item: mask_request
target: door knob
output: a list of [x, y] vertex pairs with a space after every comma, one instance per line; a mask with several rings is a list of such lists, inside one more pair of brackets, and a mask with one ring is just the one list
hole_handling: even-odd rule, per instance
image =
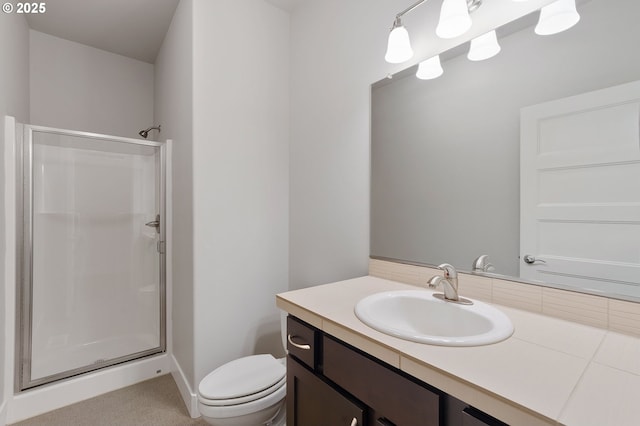
[[537, 259], [535, 256], [527, 254], [528, 255], [524, 255], [523, 259], [525, 263], [529, 264], [540, 263], [546, 263], [546, 261], [542, 259]]

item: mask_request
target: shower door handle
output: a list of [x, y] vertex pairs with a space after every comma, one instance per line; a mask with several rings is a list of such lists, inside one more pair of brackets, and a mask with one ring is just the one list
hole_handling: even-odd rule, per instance
[[160, 233], [160, 215], [158, 214], [155, 219], [156, 220], [145, 223], [145, 226], [153, 227], [155, 228], [157, 233]]

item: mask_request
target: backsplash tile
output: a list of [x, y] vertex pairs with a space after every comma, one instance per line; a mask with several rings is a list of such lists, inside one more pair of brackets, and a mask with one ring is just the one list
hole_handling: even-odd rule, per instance
[[542, 288], [537, 286], [525, 285], [513, 282], [494, 279], [493, 281], [492, 302], [516, 308], [538, 313], [542, 313]]
[[439, 270], [426, 267], [411, 265], [376, 259], [370, 259], [369, 264], [369, 274], [376, 277], [387, 279], [409, 284], [425, 286], [428, 280], [435, 274], [442, 273]]
[[635, 303], [610, 299], [609, 302], [609, 329], [636, 336], [640, 336], [640, 303]]
[[543, 298], [542, 302], [543, 310], [543, 314], [559, 318], [603, 328], [607, 328], [608, 322], [608, 300], [607, 298], [543, 287], [542, 292]]
[[484, 277], [474, 275], [460, 274], [459, 277], [459, 292], [460, 296], [490, 302], [492, 301], [492, 278]]

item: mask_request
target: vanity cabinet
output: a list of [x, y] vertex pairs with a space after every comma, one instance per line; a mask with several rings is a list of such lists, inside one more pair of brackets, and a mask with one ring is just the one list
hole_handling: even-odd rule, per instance
[[366, 406], [347, 394], [337, 389], [320, 374], [315, 373], [320, 369], [319, 361], [321, 357], [321, 333], [316, 329], [300, 321], [290, 315], [287, 320], [287, 349], [289, 354], [287, 358], [287, 425], [310, 426], [341, 425], [354, 426], [364, 426]]
[[419, 426], [501, 426], [505, 424], [474, 408], [396, 369], [290, 315], [287, 322], [288, 333], [287, 382], [287, 425], [292, 426]]

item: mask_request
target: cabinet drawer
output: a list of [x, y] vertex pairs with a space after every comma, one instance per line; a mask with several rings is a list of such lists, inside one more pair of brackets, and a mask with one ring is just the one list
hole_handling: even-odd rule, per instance
[[432, 425], [436, 426], [440, 424], [440, 395], [402, 375], [399, 371], [383, 365], [346, 346], [341, 342], [324, 335], [322, 344], [323, 348], [323, 368], [324, 376], [331, 380], [368, 406], [374, 407], [377, 417], [383, 417], [387, 421], [397, 426]]
[[318, 346], [319, 335], [316, 329], [292, 316], [288, 316], [287, 321], [287, 350], [289, 354], [294, 356], [309, 367], [315, 370], [316, 364], [316, 354]]

